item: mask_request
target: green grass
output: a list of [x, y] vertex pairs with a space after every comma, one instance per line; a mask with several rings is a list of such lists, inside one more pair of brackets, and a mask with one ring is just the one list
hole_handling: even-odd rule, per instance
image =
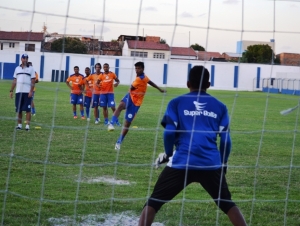
[[[50, 225], [48, 219], [52, 217], [76, 216], [78, 225], [83, 215], [94, 214], [119, 213], [129, 210], [139, 216], [147, 196], [151, 191], [162, 169], [154, 170], [152, 164], [158, 153], [163, 151], [162, 128], [159, 124], [168, 101], [174, 97], [187, 92], [187, 89], [169, 88], [165, 97], [155, 89], [149, 87], [144, 103], [132, 125], [138, 126], [138, 129], [131, 129], [124, 141], [119, 156], [113, 148], [121, 129], [108, 133], [102, 119], [101, 125], [94, 125], [93, 118], [89, 124], [81, 119], [74, 120], [69, 102], [69, 91], [64, 83], [52, 83], [42, 82], [38, 84], [35, 100], [37, 115], [32, 118], [31, 131], [14, 131], [16, 124], [14, 109], [14, 101], [9, 98], [10, 81], [0, 80], [0, 100], [2, 105], [0, 114], [0, 197], [2, 208], [1, 222], [6, 225]], [[210, 91], [209, 92], [227, 105], [231, 117], [232, 147], [227, 178], [233, 199], [241, 209], [248, 223], [254, 225], [300, 225], [300, 142], [298, 128], [298, 110], [284, 117], [278, 113], [282, 110], [297, 105], [298, 97], [286, 95], [251, 92]], [[164, 205], [154, 221], [162, 222], [166, 225], [178, 225], [182, 216], [182, 225], [230, 225], [226, 215], [218, 211], [215, 205], [205, 191], [197, 184], [192, 184], [172, 202]], [[90, 184], [77, 182], [80, 174], [83, 180], [100, 177], [114, 177], [119, 180], [130, 181], [132, 185], [111, 185], [103, 182]], [[128, 89], [128, 86], [121, 86], [116, 89], [116, 100], [117, 104]], [[35, 126], [40, 126], [41, 130], [35, 130]], [[182, 198], [185, 194], [184, 204]]]

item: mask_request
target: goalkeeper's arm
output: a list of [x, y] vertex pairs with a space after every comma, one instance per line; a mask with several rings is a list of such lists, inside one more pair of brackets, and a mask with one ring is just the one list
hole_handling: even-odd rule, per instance
[[169, 156], [170, 158], [173, 154], [173, 148], [175, 141], [175, 129], [176, 129], [175, 125], [166, 125], [164, 133], [164, 144], [165, 152], [158, 155], [158, 157], [155, 162], [156, 168], [158, 168], [161, 164], [166, 163], [169, 161]]
[[171, 157], [173, 154], [173, 149], [175, 141], [175, 134], [176, 129], [175, 125], [171, 124], [167, 124], [164, 131], [164, 144], [165, 152], [168, 157]]
[[229, 130], [225, 130], [227, 131], [221, 131], [220, 134], [220, 150], [221, 160], [222, 164], [227, 164], [228, 159], [230, 154], [231, 148], [231, 139], [230, 135]]

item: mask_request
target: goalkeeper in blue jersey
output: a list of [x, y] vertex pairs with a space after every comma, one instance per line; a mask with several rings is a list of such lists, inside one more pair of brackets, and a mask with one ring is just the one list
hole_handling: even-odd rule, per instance
[[[157, 167], [163, 163], [167, 163], [157, 181], [152, 194], [145, 205], [140, 218], [139, 226], [150, 226], [162, 205], [171, 200], [187, 186], [193, 182], [200, 183], [214, 200], [216, 204], [229, 218], [233, 225], [238, 225], [242, 226], [246, 225], [243, 215], [235, 204], [231, 199], [231, 195], [225, 178], [227, 162], [231, 148], [231, 140], [229, 130], [229, 118], [226, 106], [215, 98], [206, 93], [207, 88], [210, 86], [208, 70], [202, 66], [194, 66], [190, 71], [187, 84], [190, 92], [184, 95], [178, 97], [170, 101], [167, 108], [161, 123], [165, 129], [164, 134], [164, 143], [165, 153], [160, 153], [155, 163]], [[217, 140], [218, 134], [220, 137], [220, 144], [218, 149]]]

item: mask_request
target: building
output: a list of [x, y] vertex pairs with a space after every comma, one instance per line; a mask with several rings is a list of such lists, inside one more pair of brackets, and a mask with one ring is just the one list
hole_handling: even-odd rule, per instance
[[171, 47], [171, 59], [177, 59], [192, 60], [196, 60], [197, 58], [197, 54], [193, 48], [189, 47]]
[[146, 38], [142, 36], [138, 36], [124, 35], [120, 35], [117, 40], [117, 41], [124, 42], [128, 40], [132, 40], [145, 41], [146, 39]]
[[198, 51], [197, 54], [198, 60], [204, 61], [208, 61], [212, 59], [213, 58], [221, 58], [221, 54], [218, 52], [212, 52], [202, 51]]
[[106, 55], [121, 56], [122, 54], [122, 49], [119, 42], [115, 41], [111, 42], [99, 42], [100, 50], [100, 55]]
[[258, 41], [248, 41], [244, 40], [240, 41], [237, 42], [237, 46], [236, 53], [242, 54], [246, 49], [247, 51], [248, 46], [257, 45], [269, 45], [272, 49], [274, 52], [275, 48], [275, 40], [273, 39], [271, 39], [270, 42]]
[[11, 32], [4, 31], [0, 31], [0, 51], [3, 50], [8, 50], [24, 52], [39, 52], [41, 51], [41, 47], [44, 40], [44, 33], [40, 32], [15, 32], [11, 31]]
[[280, 63], [281, 65], [294, 66], [300, 66], [300, 54], [292, 53], [281, 53], [276, 55], [276, 59], [278, 58], [280, 59]]
[[128, 40], [124, 42], [123, 51], [123, 56], [139, 57], [146, 58], [169, 59], [171, 54], [170, 48], [168, 44], [162, 44], [154, 42], [138, 41], [132, 40]]
[[243, 55], [239, 53], [235, 53], [225, 52], [221, 55], [226, 61], [236, 62], [240, 61], [239, 60], [242, 56]]

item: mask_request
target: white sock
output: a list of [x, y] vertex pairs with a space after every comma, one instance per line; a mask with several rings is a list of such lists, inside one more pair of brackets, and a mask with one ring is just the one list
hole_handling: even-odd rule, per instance
[[25, 128], [28, 129], [29, 129], [29, 125], [27, 124]]
[[22, 124], [18, 124], [18, 127], [22, 128]]

